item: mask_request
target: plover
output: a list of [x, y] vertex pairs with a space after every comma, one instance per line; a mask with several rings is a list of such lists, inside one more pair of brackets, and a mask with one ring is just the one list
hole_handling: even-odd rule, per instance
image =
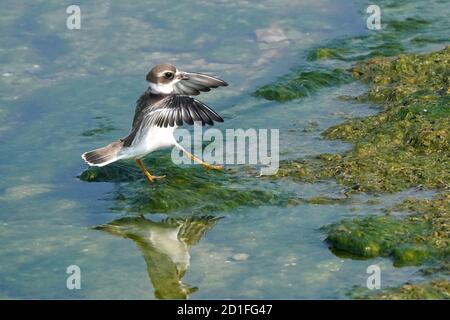
[[142, 159], [146, 155], [159, 149], [175, 146], [191, 159], [210, 169], [222, 169], [223, 167], [206, 163], [191, 154], [178, 144], [174, 136], [175, 129], [185, 123], [191, 125], [195, 123], [212, 125], [216, 122], [223, 122], [222, 117], [204, 103], [190, 96], [199, 95], [201, 91], [206, 92], [218, 87], [228, 85], [224, 80], [208, 75], [199, 73], [179, 71], [173, 64], [160, 64], [151, 69], [145, 78], [149, 83], [149, 87], [137, 101], [132, 127], [129, 135], [104, 147], [83, 153], [82, 157], [88, 165], [101, 167], [122, 159], [134, 159], [150, 183], [165, 176], [153, 176], [143, 164]]
[[217, 222], [222, 217], [202, 216], [204, 217], [169, 218], [159, 221], [153, 221], [142, 216], [137, 217], [127, 217], [116, 220], [106, 224], [95, 227], [95, 229], [105, 231], [124, 238], [133, 240], [136, 244], [146, 262], [148, 275], [154, 287], [156, 297], [160, 299], [186, 299], [189, 295], [198, 289], [181, 282], [190, 264], [190, 250], [192, 246], [196, 245], [207, 232], [212, 229]]

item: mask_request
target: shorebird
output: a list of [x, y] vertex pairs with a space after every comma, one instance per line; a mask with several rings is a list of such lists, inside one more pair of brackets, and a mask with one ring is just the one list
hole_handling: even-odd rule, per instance
[[95, 229], [105, 231], [124, 238], [133, 240], [136, 244], [145, 260], [147, 267], [147, 272], [155, 291], [155, 296], [160, 299], [186, 299], [188, 295], [196, 291], [197, 287], [191, 287], [181, 281], [186, 272], [190, 264], [190, 257], [189, 250], [200, 241], [203, 236], [211, 229], [221, 217], [204, 216], [200, 217], [174, 218], [167, 218], [161, 221], [153, 221], [141, 216], [139, 217], [127, 217], [116, 220], [106, 224], [95, 227]]
[[122, 159], [134, 159], [149, 182], [166, 176], [153, 176], [145, 166], [141, 159], [146, 155], [159, 149], [175, 146], [192, 160], [197, 162], [209, 169], [220, 169], [224, 167], [209, 164], [191, 154], [178, 144], [174, 136], [175, 129], [185, 123], [191, 125], [195, 123], [212, 125], [216, 122], [223, 122], [222, 117], [204, 103], [190, 96], [199, 95], [201, 91], [206, 92], [218, 87], [228, 85], [224, 80], [208, 75], [199, 73], [179, 71], [173, 64], [160, 64], [151, 69], [145, 78], [149, 83], [149, 87], [137, 101], [132, 127], [129, 135], [104, 147], [83, 153], [82, 157], [88, 165], [101, 167]]

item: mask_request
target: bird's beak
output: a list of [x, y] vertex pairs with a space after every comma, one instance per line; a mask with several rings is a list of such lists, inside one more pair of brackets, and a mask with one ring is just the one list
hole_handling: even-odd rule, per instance
[[188, 73], [183, 72], [179, 72], [176, 77], [177, 79], [182, 80], [188, 80], [189, 78], [190, 77], [186, 74]]

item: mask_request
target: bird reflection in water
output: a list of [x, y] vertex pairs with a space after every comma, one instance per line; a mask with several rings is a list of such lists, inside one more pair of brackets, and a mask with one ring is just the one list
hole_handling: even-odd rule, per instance
[[198, 290], [198, 287], [191, 287], [181, 281], [186, 272], [190, 262], [190, 256], [189, 251], [192, 246], [198, 243], [208, 230], [210, 230], [220, 218], [211, 216], [180, 218], [167, 218], [161, 221], [152, 221], [142, 216], [137, 217], [127, 217], [115, 220], [109, 223], [95, 227], [95, 229], [105, 231], [115, 235], [133, 240], [136, 244], [145, 260], [147, 267], [147, 271], [154, 288], [156, 298], [161, 299], [187, 299], [190, 294]]

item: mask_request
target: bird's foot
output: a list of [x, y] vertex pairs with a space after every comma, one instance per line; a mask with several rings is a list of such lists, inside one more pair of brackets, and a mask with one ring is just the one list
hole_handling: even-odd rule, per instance
[[205, 169], [212, 170], [223, 170], [224, 168], [224, 166], [222, 165], [216, 165], [206, 164], [202, 164], [202, 165]]
[[146, 177], [149, 183], [153, 183], [153, 181], [158, 179], [162, 179], [166, 177], [165, 175], [161, 176], [146, 175]]

